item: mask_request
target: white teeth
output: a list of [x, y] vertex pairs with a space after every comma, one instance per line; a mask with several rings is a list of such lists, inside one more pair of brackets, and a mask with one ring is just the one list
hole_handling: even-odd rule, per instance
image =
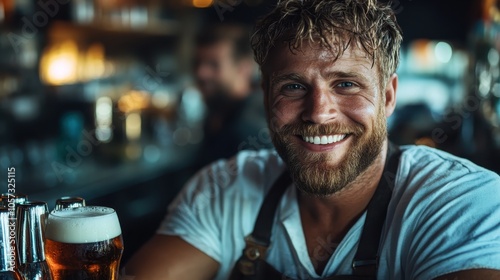
[[327, 135], [321, 136], [302, 136], [303, 140], [309, 143], [319, 145], [323, 145], [330, 144], [341, 141], [342, 140], [348, 135], [344, 134], [341, 134], [343, 135], [333, 135], [325, 136]]

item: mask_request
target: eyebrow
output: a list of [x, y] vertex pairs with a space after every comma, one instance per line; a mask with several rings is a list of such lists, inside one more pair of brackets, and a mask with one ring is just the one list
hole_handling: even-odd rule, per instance
[[367, 79], [365, 78], [357, 72], [353, 72], [335, 71], [331, 71], [333, 72], [328, 72], [327, 75], [328, 78], [353, 78], [365, 80]]
[[273, 75], [270, 80], [270, 84], [271, 86], [282, 82], [285, 81], [303, 81], [304, 79], [301, 75], [293, 73], [289, 73], [291, 74], [285, 74]]
[[[273, 75], [270, 80], [270, 86], [280, 83], [284, 81], [303, 81], [305, 78], [299, 74], [293, 73], [289, 73], [291, 74], [283, 74]], [[351, 71], [347, 72], [343, 71], [331, 71], [326, 74], [326, 77], [330, 79], [335, 78], [351, 78], [360, 79], [366, 81], [366, 78], [359, 74], [359, 73]]]

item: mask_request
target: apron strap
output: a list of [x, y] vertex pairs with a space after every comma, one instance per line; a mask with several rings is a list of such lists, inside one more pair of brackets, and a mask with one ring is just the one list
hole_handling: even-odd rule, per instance
[[[378, 261], [378, 251], [381, 233], [387, 213], [387, 208], [390, 201], [400, 157], [401, 152], [398, 147], [389, 142], [386, 161], [382, 177], [372, 198], [368, 204], [366, 218], [357, 251], [352, 264], [354, 277], [371, 277], [375, 279], [377, 273]], [[275, 182], [266, 196], [258, 214], [253, 231], [250, 235], [245, 238], [246, 244], [242, 257], [238, 261], [230, 279], [243, 279], [236, 275], [247, 276], [244, 279], [261, 279], [258, 274], [276, 275], [280, 274], [265, 262], [265, 255], [270, 244], [270, 240], [276, 211], [282, 196], [292, 181], [287, 169]], [[258, 263], [263, 263], [264, 268]], [[333, 276], [332, 279], [338, 279]]]
[[268, 192], [261, 207], [254, 226], [253, 232], [245, 238], [246, 246], [241, 257], [237, 262], [229, 279], [233, 280], [248, 279], [261, 279], [260, 275], [266, 275], [266, 279], [280, 279], [280, 273], [275, 270], [265, 262], [265, 258], [269, 245], [276, 211], [279, 203], [285, 191], [292, 182], [289, 172], [286, 169], [274, 183]]
[[292, 182], [291, 177], [287, 169], [274, 183], [265, 198], [258, 215], [256, 221], [253, 231], [251, 235], [254, 241], [264, 246], [269, 246], [270, 242], [271, 234], [271, 230], [273, 226], [276, 211], [279, 203], [285, 191]]
[[383, 173], [378, 186], [374, 194], [367, 207], [367, 212], [357, 251], [352, 264], [354, 275], [361, 276], [376, 276], [378, 264], [378, 252], [382, 230], [386, 218], [388, 206], [392, 195], [401, 152], [398, 146], [389, 143], [386, 161]]

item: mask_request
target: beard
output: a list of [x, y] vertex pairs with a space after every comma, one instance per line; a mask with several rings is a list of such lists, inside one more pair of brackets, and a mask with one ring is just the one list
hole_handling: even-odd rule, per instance
[[[289, 124], [275, 130], [271, 129], [272, 141], [278, 153], [287, 165], [294, 182], [299, 191], [307, 195], [323, 197], [337, 193], [344, 189], [372, 164], [381, 152], [384, 142], [387, 138], [387, 129], [384, 115], [379, 112], [373, 131], [367, 136], [365, 127], [359, 124], [347, 125], [334, 123], [330, 124], [317, 124], [299, 123]], [[308, 151], [296, 141], [292, 141], [292, 137], [324, 135], [334, 135], [337, 134], [347, 134], [353, 144], [336, 166], [330, 163], [330, 153], [336, 153], [335, 149], [328, 153], [316, 153]]]

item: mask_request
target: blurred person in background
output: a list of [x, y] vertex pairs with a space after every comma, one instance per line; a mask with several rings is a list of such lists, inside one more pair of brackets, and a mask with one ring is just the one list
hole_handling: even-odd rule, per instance
[[249, 31], [244, 26], [236, 24], [217, 24], [201, 30], [196, 39], [194, 59], [194, 76], [196, 84], [204, 99], [207, 109], [207, 113], [204, 125], [204, 139], [201, 151], [197, 158], [197, 167], [203, 166], [217, 159], [231, 157], [238, 151], [244, 149], [259, 149], [272, 146], [265, 119], [265, 113], [262, 106], [263, 100], [261, 91], [255, 88], [252, 82], [256, 67], [249, 41]]
[[500, 279], [500, 176], [469, 161], [429, 147], [411, 145], [398, 147], [388, 142], [387, 119], [395, 110], [398, 81], [397, 70], [402, 33], [391, 8], [387, 3], [375, 0], [282, 0], [275, 9], [258, 23], [252, 42], [256, 60], [261, 67], [266, 112], [275, 150], [243, 151], [230, 160], [216, 162], [203, 169], [188, 183], [169, 208], [169, 212], [154, 237], [126, 264], [126, 272], [135, 276], [134, 280], [159, 279], [216, 279], [221, 280], [266, 279]]

